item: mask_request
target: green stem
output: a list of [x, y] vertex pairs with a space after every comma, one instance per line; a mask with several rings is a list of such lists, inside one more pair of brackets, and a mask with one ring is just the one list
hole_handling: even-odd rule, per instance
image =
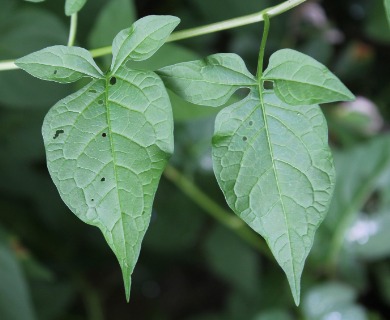
[[4, 71], [11, 70], [19, 69], [19, 67], [15, 65], [14, 60], [5, 60], [0, 62], [0, 71]]
[[340, 221], [334, 231], [331, 239], [330, 240], [330, 247], [327, 258], [327, 267], [329, 272], [333, 273], [337, 266], [339, 257], [342, 250], [345, 239], [345, 235], [348, 228], [356, 217], [359, 211], [372, 193], [375, 187], [375, 183], [379, 178], [387, 164], [387, 163], [384, 159], [378, 167], [376, 171], [367, 178], [357, 191], [353, 197], [350, 201], [348, 206], [345, 210], [343, 215]]
[[261, 77], [262, 79], [263, 69], [264, 59], [265, 49], [267, 41], [270, 25], [270, 20], [268, 14], [264, 14], [264, 28], [263, 35], [260, 47], [257, 70], [257, 78], [260, 83]]
[[[283, 13], [299, 5], [308, 0], [289, 0], [280, 4], [263, 10], [257, 13], [252, 14], [211, 24], [204, 26], [193, 28], [172, 33], [166, 42], [172, 42], [176, 41], [213, 33], [259, 22], [264, 21], [264, 16], [272, 17]], [[90, 51], [94, 58], [106, 55], [111, 54], [112, 50], [111, 46], [104, 47], [91, 50]], [[13, 65], [11, 69], [9, 63], [14, 61], [11, 61], [0, 62], [0, 71], [5, 70], [17, 69]], [[74, 36], [75, 38], [75, 30], [77, 26], [77, 16], [76, 18], [76, 25], [72, 24], [72, 18], [71, 21], [71, 31], [69, 37], [68, 45], [74, 43], [74, 39], [71, 39], [72, 25], [74, 29]]]
[[227, 211], [220, 206], [203, 192], [187, 178], [172, 166], [168, 165], [164, 172], [164, 176], [174, 184], [185, 194], [207, 213], [219, 222], [234, 232], [240, 237], [254, 248], [271, 259], [272, 255], [262, 239], [244, 223], [241, 219]]
[[104, 313], [101, 307], [101, 303], [99, 295], [96, 289], [91, 286], [85, 279], [85, 278], [77, 275], [76, 280], [83, 298], [85, 307], [86, 315], [87, 320], [104, 320]]
[[68, 42], [67, 46], [73, 46], [75, 41], [77, 30], [77, 20], [78, 18], [77, 13], [75, 13], [71, 15], [70, 28]]

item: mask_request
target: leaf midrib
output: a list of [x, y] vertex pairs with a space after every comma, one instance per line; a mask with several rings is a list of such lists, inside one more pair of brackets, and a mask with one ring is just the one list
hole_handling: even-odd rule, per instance
[[[123, 235], [124, 242], [126, 242], [124, 237], [125, 233], [124, 226], [122, 222], [124, 218], [123, 212], [120, 199], [118, 184], [118, 175], [116, 165], [116, 155], [113, 141], [112, 132], [109, 103], [109, 97], [108, 99], [109, 93], [110, 78], [112, 75], [110, 74], [106, 76], [105, 83], [105, 101], [106, 113], [106, 117], [108, 128], [108, 136], [110, 144], [112, 155], [113, 166], [115, 182], [115, 188], [117, 192], [119, 209], [120, 209], [121, 224]], [[124, 252], [124, 256], [126, 261], [127, 261], [127, 251], [125, 248]], [[111, 229], [110, 232], [112, 231]]]
[[297, 290], [296, 281], [296, 275], [294, 261], [291, 244], [291, 239], [289, 229], [290, 231], [289, 223], [287, 217], [286, 211], [283, 200], [282, 201], [281, 193], [277, 171], [275, 165], [273, 148], [270, 139], [270, 134], [268, 128], [268, 123], [265, 108], [263, 96], [263, 92], [261, 86], [262, 81], [259, 81], [259, 86], [258, 86], [260, 105], [262, 109], [262, 113], [267, 141], [270, 152], [272, 166], [275, 176], [276, 184], [280, 202], [282, 206], [284, 217], [287, 229], [288, 240], [289, 240], [288, 246], [290, 250], [291, 260], [294, 282], [294, 287], [295, 291]]
[[292, 82], [315, 87], [320, 89], [324, 89], [331, 91], [332, 93], [336, 93], [344, 97], [350, 97], [339, 91], [333, 89], [327, 86], [323, 86], [315, 84], [308, 82], [301, 81], [289, 79], [287, 78], [268, 77], [264, 77], [264, 80], [274, 81], [277, 80], [281, 81]]

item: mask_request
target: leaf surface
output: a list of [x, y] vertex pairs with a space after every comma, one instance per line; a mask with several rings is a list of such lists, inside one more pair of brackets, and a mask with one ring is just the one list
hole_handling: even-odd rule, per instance
[[387, 20], [390, 26], [390, 0], [384, 0], [384, 4], [386, 13]]
[[71, 15], [76, 13], [80, 11], [84, 6], [86, 4], [87, 0], [66, 0], [65, 5], [65, 13], [67, 16], [71, 16]]
[[77, 47], [70, 47], [58, 45], [43, 49], [16, 60], [15, 64], [29, 73], [34, 76], [41, 79], [63, 83], [68, 83], [76, 81], [83, 77], [101, 78], [103, 75], [99, 68], [94, 61], [90, 53], [85, 49]]
[[10, 248], [0, 236], [0, 279], [1, 283], [0, 290], [0, 312], [2, 319], [13, 320], [35, 320], [34, 308], [31, 299], [28, 286], [22, 269], [17, 258]]
[[92, 48], [96, 48], [110, 45], [113, 39], [119, 31], [126, 28], [136, 20], [136, 10], [133, 1], [123, 0], [110, 0], [102, 8], [96, 19], [88, 40], [89, 46]]
[[141, 242], [149, 224], [153, 200], [161, 174], [173, 150], [173, 123], [168, 96], [160, 79], [152, 72], [133, 71], [124, 67], [119, 69], [115, 75], [116, 83], [112, 86], [109, 79], [95, 80], [81, 90], [57, 103], [46, 116], [43, 126], [43, 134], [47, 156], [48, 167], [52, 178], [58, 189], [63, 200], [78, 217], [85, 222], [100, 228], [110, 246], [117, 256], [123, 272], [127, 297], [129, 297], [130, 277], [139, 255]]
[[217, 117], [213, 145], [213, 163], [218, 182], [230, 207], [252, 228], [265, 238], [275, 257], [287, 275], [296, 303], [299, 304], [300, 288], [300, 280], [305, 260], [311, 248], [316, 230], [326, 215], [334, 185], [334, 171], [331, 154], [327, 144], [327, 127], [319, 106], [303, 106], [293, 108], [279, 100], [273, 92], [266, 92], [260, 95], [255, 90], [244, 100], [222, 110]]
[[186, 100], [195, 104], [205, 105], [215, 107], [221, 106], [228, 101], [232, 94], [240, 88], [257, 86], [257, 82], [253, 76], [247, 69], [241, 58], [237, 54], [224, 53], [212, 55], [202, 60], [180, 63], [162, 68], [157, 71], [167, 87]]
[[279, 98], [290, 105], [301, 105], [353, 100], [354, 96], [344, 85], [340, 80], [323, 65], [314, 59], [297, 51], [289, 49], [283, 49], [274, 53], [270, 58], [269, 64], [263, 75], [263, 80], [273, 81], [274, 85], [274, 91]]
[[[305, 261], [312, 246], [315, 232], [327, 213], [335, 182], [335, 175], [332, 157], [328, 144], [327, 127], [324, 117], [318, 105], [307, 105], [293, 106], [281, 100], [273, 90], [264, 90], [260, 84], [264, 79], [257, 80], [249, 73], [240, 57], [232, 54], [218, 54], [199, 61], [186, 62], [160, 69], [158, 73], [168, 88], [188, 101], [202, 105], [217, 106], [227, 101], [231, 94], [240, 87], [248, 87], [251, 91], [246, 98], [222, 110], [216, 119], [212, 150], [214, 171], [220, 186], [231, 209], [253, 229], [265, 238], [277, 261], [286, 273], [296, 304], [300, 302], [300, 280]], [[313, 99], [323, 101], [323, 91], [313, 92]], [[311, 90], [310, 84], [305, 90]]]
[[114, 38], [112, 51], [113, 57], [111, 68], [112, 72], [116, 71], [120, 65], [124, 63], [129, 59], [135, 61], [141, 61], [150, 57], [164, 44], [168, 37], [180, 22], [179, 18], [172, 16], [147, 16], [136, 21], [131, 28], [123, 30]]
[[[98, 69], [88, 51], [74, 47], [57, 47], [46, 48], [18, 60], [18, 65], [32, 74], [44, 79], [65, 82], [74, 81], [84, 76], [92, 77], [92, 81], [77, 92], [59, 101], [46, 115], [42, 130], [45, 145], [48, 169], [62, 199], [71, 210], [84, 222], [98, 227], [102, 232], [107, 242], [116, 255], [122, 270], [127, 300], [130, 296], [131, 276], [139, 255], [142, 240], [149, 225], [154, 197], [161, 175], [169, 158], [173, 152], [173, 120], [171, 106], [168, 94], [161, 79], [152, 71], [133, 70], [123, 59], [121, 64], [117, 65], [115, 71], [111, 70], [105, 75]], [[164, 15], [160, 20], [160, 26], [168, 21]], [[159, 20], [158, 16], [153, 16], [153, 22]], [[136, 38], [142, 43], [141, 35]], [[133, 43], [130, 36], [126, 41]], [[150, 50], [157, 50], [155, 45]]]

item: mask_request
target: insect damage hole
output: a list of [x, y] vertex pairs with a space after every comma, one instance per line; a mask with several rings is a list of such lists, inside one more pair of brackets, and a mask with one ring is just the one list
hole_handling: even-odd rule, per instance
[[98, 102], [99, 105], [103, 105], [103, 100], [101, 98]]
[[117, 81], [116, 77], [111, 77], [109, 82], [110, 82], [111, 85], [115, 85]]
[[59, 136], [59, 135], [64, 133], [64, 130], [60, 129], [58, 130], [56, 130], [55, 135], [54, 134], [53, 139], [57, 139]]
[[248, 140], [248, 139], [245, 135], [242, 139], [244, 142]]
[[274, 85], [273, 81], [272, 81], [267, 80], [263, 82], [263, 88], [266, 90], [273, 90]]
[[106, 137], [108, 135], [105, 133], [106, 132], [102, 133], [102, 137]]
[[56, 70], [54, 70], [53, 74], [56, 75], [58, 71]]
[[106, 180], [105, 177], [102, 177], [101, 180], [103, 182]]
[[249, 126], [253, 126], [254, 122], [251, 120], [250, 122], [249, 120], [249, 124], [248, 122]]

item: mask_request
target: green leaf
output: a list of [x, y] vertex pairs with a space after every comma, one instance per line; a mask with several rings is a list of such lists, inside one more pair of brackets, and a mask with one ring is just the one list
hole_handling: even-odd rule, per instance
[[282, 102], [271, 91], [260, 94], [254, 89], [247, 98], [221, 111], [216, 120], [215, 134], [213, 138], [213, 163], [218, 182], [230, 207], [250, 226], [265, 238], [276, 259], [287, 275], [296, 304], [299, 304], [300, 288], [300, 280], [305, 260], [311, 248], [316, 230], [324, 218], [328, 208], [334, 185], [334, 171], [331, 154], [327, 144], [327, 127], [319, 106], [302, 106], [294, 108]]
[[71, 16], [71, 15], [76, 13], [80, 11], [84, 6], [86, 4], [87, 0], [66, 0], [65, 5], [65, 13], [67, 16]]
[[245, 64], [237, 54], [224, 53], [212, 55], [202, 60], [180, 63], [162, 68], [157, 71], [167, 87], [187, 101], [197, 104], [215, 107], [220, 106], [227, 102], [233, 93], [240, 88], [257, 86], [257, 82], [250, 72], [246, 68]]
[[139, 61], [147, 59], [153, 55], [165, 42], [171, 33], [180, 22], [179, 18], [172, 16], [147, 16], [135, 22], [132, 27], [121, 31], [114, 39], [112, 51], [113, 57], [111, 68], [112, 72], [114, 72], [129, 59], [135, 61]]
[[390, 26], [390, 0], [384, 0], [384, 4], [386, 13], [387, 20], [389, 23]]
[[305, 297], [303, 303], [303, 311], [307, 318], [313, 320], [319, 320], [332, 319], [337, 316], [337, 319], [354, 320], [367, 320], [368, 318], [364, 309], [354, 303], [357, 297], [357, 292], [352, 288], [342, 283], [328, 282], [329, 283], [312, 288]]
[[15, 256], [8, 246], [4, 244], [3, 240], [0, 238], [0, 280], [1, 284], [0, 289], [0, 314], [2, 319], [13, 320], [32, 320], [36, 319], [28, 288], [21, 268]]
[[[153, 199], [157, 188], [160, 176], [173, 150], [173, 123], [169, 99], [161, 80], [153, 72], [134, 71], [123, 66], [111, 78], [95, 80], [81, 90], [59, 102], [48, 112], [43, 125], [43, 130], [48, 166], [51, 176], [57, 187], [63, 200], [80, 219], [101, 229], [108, 243], [117, 256], [123, 272], [127, 296], [129, 298], [130, 278], [140, 251], [140, 246], [150, 220]], [[116, 82], [112, 86], [113, 80], [115, 76]]]
[[205, 257], [212, 271], [223, 280], [241, 293], [248, 295], [248, 296], [256, 294], [260, 286], [259, 271], [259, 262], [256, 253], [244, 243], [235, 235], [222, 226], [215, 227], [206, 239], [204, 248]]
[[327, 229], [331, 232], [331, 238], [329, 242], [328, 257], [333, 263], [337, 262], [343, 245], [345, 241], [347, 230], [356, 219], [358, 215], [362, 210], [366, 202], [374, 192], [380, 186], [380, 180], [387, 176], [390, 169], [390, 135], [385, 135], [374, 139], [367, 143], [351, 149], [341, 152], [335, 154], [335, 161], [338, 178], [333, 199], [329, 210], [329, 214], [324, 224]]
[[344, 86], [340, 80], [323, 65], [314, 59], [306, 55], [291, 49], [282, 49], [271, 55], [268, 67], [265, 71], [262, 78], [266, 81], [273, 81], [275, 94], [283, 101], [294, 106], [300, 105], [324, 103], [338, 101], [349, 101], [355, 98], [353, 94]]
[[[5, 60], [20, 57], [43, 48], [61, 43], [66, 43], [68, 34], [68, 29], [60, 19], [49, 11], [41, 9], [37, 6], [25, 8], [19, 6], [15, 8], [12, 7], [20, 2], [12, 0], [2, 1], [0, 17], [0, 59]], [[37, 108], [46, 110], [57, 101], [70, 93], [68, 86], [58, 86], [56, 83], [44, 82], [30, 76], [27, 73], [18, 71], [2, 71], [0, 74], [0, 102], [2, 106], [10, 108], [37, 109]]]
[[[218, 54], [200, 61], [182, 63], [161, 69], [157, 72], [162, 78], [168, 88], [188, 101], [211, 106], [217, 106], [227, 101], [231, 94], [240, 87], [248, 87], [252, 90], [245, 99], [222, 110], [217, 116], [213, 141], [213, 159], [214, 171], [220, 186], [231, 209], [258, 233], [265, 238], [277, 261], [286, 273], [296, 304], [300, 302], [300, 280], [305, 261], [312, 246], [315, 232], [326, 215], [332, 195], [335, 181], [335, 175], [332, 157], [328, 144], [327, 127], [324, 117], [318, 105], [302, 105], [296, 107], [281, 101], [273, 91], [263, 89], [254, 78], [250, 75], [240, 57], [230, 54]], [[316, 91], [313, 95], [313, 100], [320, 100], [314, 94], [323, 95], [323, 91]], [[306, 90], [312, 90], [310, 84]]]
[[89, 44], [91, 48], [96, 48], [110, 45], [113, 39], [119, 31], [126, 28], [136, 20], [136, 10], [133, 1], [125, 0], [109, 0], [101, 10], [95, 21], [95, 23], [89, 36]]
[[384, 259], [390, 256], [390, 235], [388, 231], [390, 230], [390, 217], [387, 211], [381, 214], [367, 215], [360, 215], [358, 219], [356, 219], [346, 232], [346, 239], [348, 247], [348, 251], [352, 251], [354, 255], [361, 259], [372, 261]]
[[45, 80], [54, 81], [62, 83], [68, 83], [76, 81], [83, 77], [101, 78], [102, 73], [89, 52], [83, 48], [62, 46], [58, 45], [43, 49], [39, 51], [30, 54], [15, 61], [15, 64], [35, 77]]
[[252, 320], [292, 320], [292, 318], [290, 314], [286, 311], [284, 310], [280, 310], [276, 309], [276, 310], [267, 311], [257, 316]]
[[[162, 173], [173, 151], [173, 120], [170, 100], [162, 81], [153, 71], [135, 70], [126, 65], [125, 60], [107, 75], [103, 75], [94, 62], [88, 51], [79, 48], [58, 46], [45, 49], [18, 60], [18, 65], [34, 75], [43, 79], [64, 82], [74, 81], [84, 76], [94, 78], [91, 82], [75, 93], [58, 102], [46, 115], [42, 129], [49, 172], [65, 204], [84, 222], [98, 227], [116, 256], [122, 269], [127, 300], [130, 296], [131, 276], [140, 252], [141, 243], [150, 222], [153, 200]], [[140, 44], [136, 49], [147, 50], [147, 42], [151, 46], [148, 55], [157, 47], [151, 42], [143, 41], [141, 36], [134, 33], [137, 41], [133, 41], [130, 35], [125, 41]], [[173, 17], [161, 17], [160, 21], [173, 23]], [[160, 19], [153, 15], [153, 21]], [[120, 54], [126, 53], [120, 48]]]

